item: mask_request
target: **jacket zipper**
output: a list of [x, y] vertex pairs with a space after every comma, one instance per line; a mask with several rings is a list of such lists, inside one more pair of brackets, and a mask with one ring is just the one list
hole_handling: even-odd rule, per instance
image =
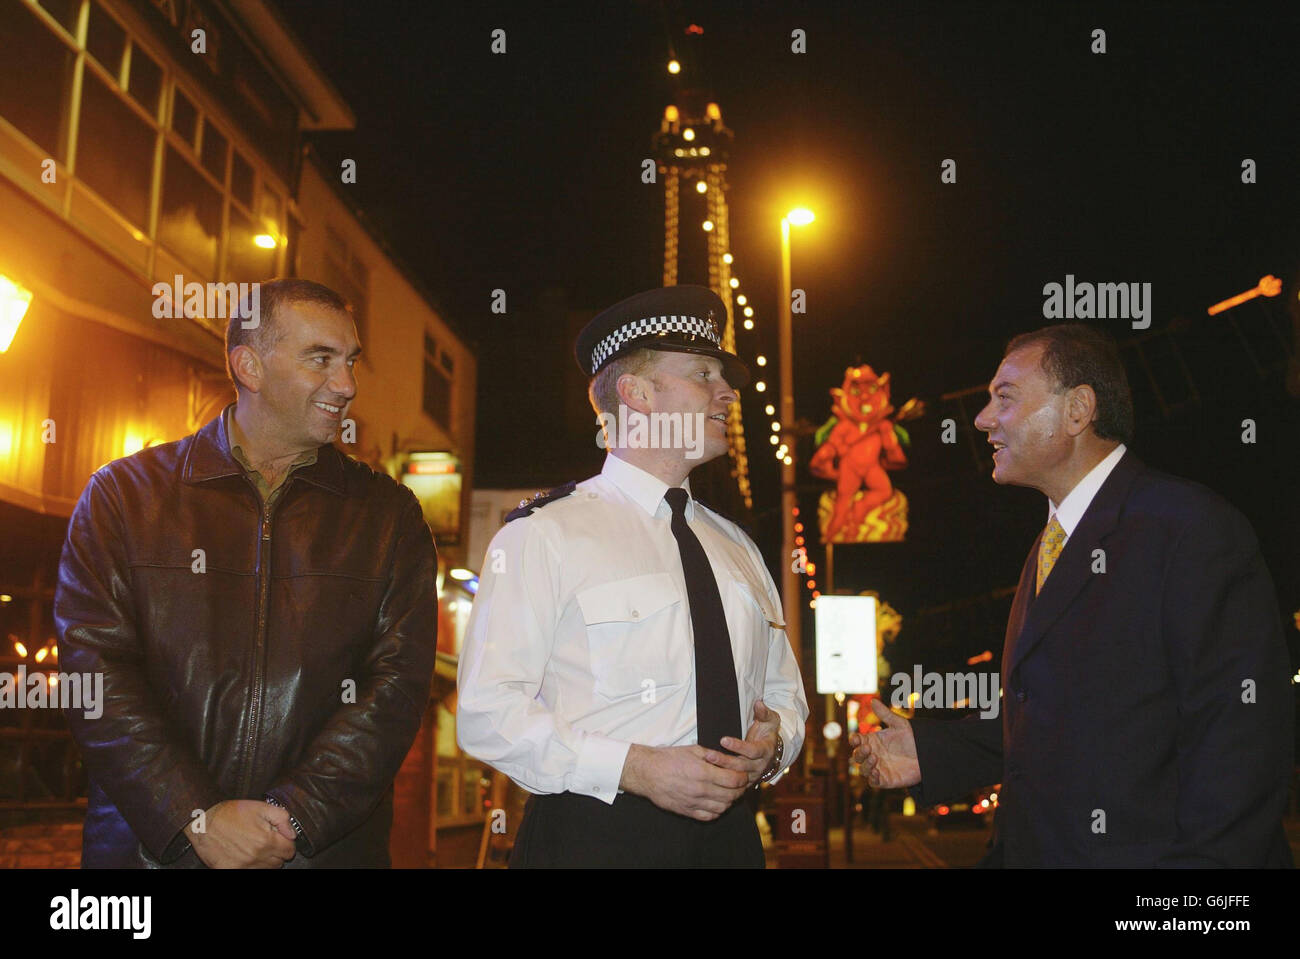
[[271, 534], [271, 507], [269, 502], [263, 504], [260, 525], [256, 570], [259, 598], [257, 610], [254, 673], [248, 729], [245, 745], [245, 770], [240, 793], [242, 797], [247, 796], [251, 784], [254, 762], [254, 751], [257, 738], [265, 680], [265, 657], [267, 612], [269, 597], [269, 579]]

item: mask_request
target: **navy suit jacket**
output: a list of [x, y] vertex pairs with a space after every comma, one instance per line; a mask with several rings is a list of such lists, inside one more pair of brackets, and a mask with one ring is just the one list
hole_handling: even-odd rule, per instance
[[1204, 486], [1148, 469], [1127, 451], [1102, 485], [1064, 547], [1040, 594], [1034, 596], [1038, 542], [1025, 562], [1006, 632], [1001, 675], [1003, 694], [1000, 717], [955, 722], [913, 721], [922, 782], [914, 794], [924, 806], [951, 800], [980, 787], [1002, 782], [990, 851], [982, 865], [1132, 867], [1293, 865], [1281, 822], [1293, 767], [1294, 711], [1289, 665], [1274, 588], [1253, 531], [1240, 512]]

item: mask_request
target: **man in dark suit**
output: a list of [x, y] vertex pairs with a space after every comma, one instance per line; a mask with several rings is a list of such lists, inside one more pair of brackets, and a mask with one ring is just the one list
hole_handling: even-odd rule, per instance
[[1281, 823], [1293, 761], [1293, 703], [1287, 655], [1273, 586], [1251, 527], [1238, 511], [1206, 487], [1148, 469], [1124, 446], [1132, 438], [1132, 402], [1114, 340], [1083, 324], [1048, 327], [1013, 339], [989, 389], [990, 401], [974, 421], [994, 445], [994, 481], [1034, 487], [1049, 497], [1049, 521], [1025, 562], [1007, 629], [1002, 661], [1002, 716], [957, 722], [907, 720], [872, 702], [886, 728], [852, 742], [873, 786], [911, 786], [918, 801], [927, 806], [991, 784], [1002, 783], [993, 839], [983, 865], [1138, 867], [1189, 866], [1291, 866], [1292, 859]]

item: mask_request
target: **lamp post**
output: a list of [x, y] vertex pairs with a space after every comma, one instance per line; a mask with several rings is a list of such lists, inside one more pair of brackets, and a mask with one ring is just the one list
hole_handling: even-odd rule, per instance
[[801, 619], [799, 574], [794, 571], [794, 510], [797, 504], [795, 478], [795, 446], [792, 356], [791, 254], [790, 241], [791, 225], [802, 226], [814, 221], [813, 212], [797, 207], [781, 219], [781, 277], [779, 334], [780, 380], [780, 419], [782, 439], [787, 453], [782, 459], [782, 500], [783, 522], [782, 581], [783, 608], [787, 634], [796, 662], [801, 663]]

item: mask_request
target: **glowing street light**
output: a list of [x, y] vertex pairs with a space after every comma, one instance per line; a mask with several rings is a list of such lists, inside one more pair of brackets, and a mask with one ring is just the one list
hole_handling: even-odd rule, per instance
[[794, 226], [804, 226], [812, 223], [815, 219], [814, 213], [806, 208], [801, 207], [793, 209], [784, 217]]
[[6, 352], [10, 346], [33, 298], [33, 292], [0, 273], [0, 353]]
[[791, 253], [790, 240], [791, 225], [802, 226], [812, 223], [815, 218], [813, 212], [800, 206], [791, 210], [781, 219], [781, 273], [779, 337], [780, 388], [780, 420], [788, 434], [784, 439], [789, 453], [782, 459], [783, 569], [782, 596], [787, 636], [797, 663], [801, 656], [801, 618], [799, 578], [788, 559], [793, 556], [795, 549], [794, 519], [797, 507], [796, 482], [793, 454], [795, 448], [792, 361]]

